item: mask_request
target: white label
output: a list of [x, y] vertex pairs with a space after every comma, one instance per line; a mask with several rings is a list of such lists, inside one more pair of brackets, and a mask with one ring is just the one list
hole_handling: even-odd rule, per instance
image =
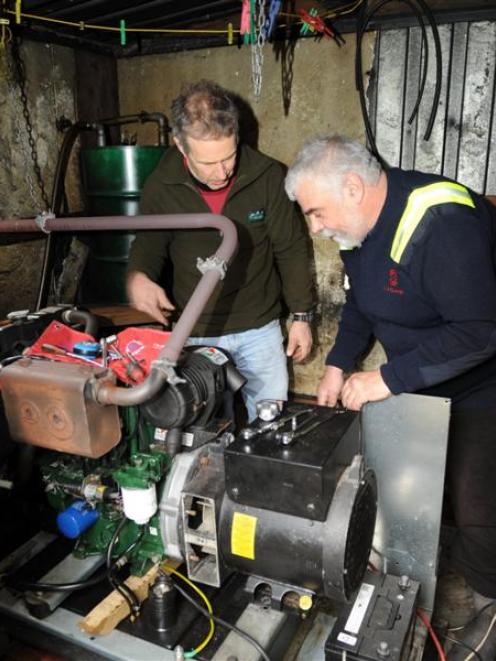
[[203, 347], [194, 351], [194, 353], [198, 353], [206, 357], [212, 362], [217, 365], [221, 365], [225, 364], [228, 360], [224, 353], [223, 353], [214, 347]]
[[369, 604], [375, 589], [373, 585], [365, 583], [363, 583], [360, 589], [354, 604], [344, 628], [347, 631], [356, 634], [359, 632]]
[[158, 531], [156, 527], [149, 526], [149, 533], [154, 536], [158, 536]]
[[357, 638], [353, 636], [347, 634], [343, 632], [340, 632], [337, 637], [338, 641], [350, 646], [355, 646], [357, 642]]
[[182, 434], [182, 445], [186, 447], [191, 447], [193, 446], [194, 434], [189, 432], [187, 432]]
[[[192, 447], [193, 445], [194, 436], [191, 432], [187, 432], [182, 434], [182, 445], [186, 447]], [[168, 430], [159, 428], [155, 428], [154, 435], [154, 440], [161, 441], [161, 442], [165, 441], [167, 436]]]
[[349, 290], [350, 288], [350, 283], [349, 278], [347, 274], [345, 274], [344, 277], [343, 287], [345, 291]]
[[154, 436], [154, 440], [163, 441], [165, 441], [167, 430], [159, 428], [155, 428]]

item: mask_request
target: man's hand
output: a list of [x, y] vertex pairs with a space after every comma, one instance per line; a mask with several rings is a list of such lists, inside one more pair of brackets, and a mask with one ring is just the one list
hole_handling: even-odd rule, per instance
[[352, 374], [346, 381], [343, 387], [341, 399], [344, 406], [349, 409], [358, 411], [366, 403], [385, 399], [392, 395], [392, 394], [382, 378], [381, 374], [379, 370], [373, 370]]
[[168, 320], [164, 311], [170, 311], [174, 310], [174, 306], [168, 299], [164, 290], [143, 273], [139, 271], [132, 271], [128, 276], [126, 285], [128, 298], [132, 307], [147, 314], [162, 324], [168, 325]]
[[312, 345], [312, 334], [310, 326], [308, 322], [300, 321], [293, 321], [289, 331], [286, 355], [292, 357], [294, 361], [298, 363], [304, 360], [310, 353]]
[[336, 406], [337, 402], [340, 397], [344, 382], [343, 370], [334, 366], [327, 366], [324, 376], [320, 382], [317, 392], [318, 404], [324, 406], [328, 406], [332, 407]]

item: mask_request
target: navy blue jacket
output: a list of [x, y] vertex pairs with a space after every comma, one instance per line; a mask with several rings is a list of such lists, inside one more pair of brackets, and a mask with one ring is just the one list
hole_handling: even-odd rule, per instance
[[470, 191], [475, 208], [453, 203], [440, 204], [429, 208], [410, 240], [399, 264], [389, 254], [397, 226], [412, 190], [446, 179], [418, 172], [393, 169], [387, 171], [388, 188], [386, 201], [376, 224], [359, 249], [340, 252], [350, 284], [335, 344], [327, 356], [326, 363], [350, 371], [369, 346], [372, 336], [378, 339], [386, 351], [388, 362], [380, 368], [383, 379], [393, 393], [414, 392], [450, 397], [457, 408], [487, 407], [496, 404], [496, 282], [494, 253], [496, 244], [496, 209], [484, 198]]

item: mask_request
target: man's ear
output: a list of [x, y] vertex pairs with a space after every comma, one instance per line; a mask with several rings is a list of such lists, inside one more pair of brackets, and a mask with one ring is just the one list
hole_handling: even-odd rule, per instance
[[175, 136], [173, 136], [173, 139], [174, 143], [183, 156], [186, 157], [186, 152], [182, 144], [179, 139]]
[[343, 193], [346, 199], [350, 204], [357, 205], [361, 203], [365, 194], [365, 185], [362, 178], [356, 172], [349, 172], [344, 175], [343, 184]]

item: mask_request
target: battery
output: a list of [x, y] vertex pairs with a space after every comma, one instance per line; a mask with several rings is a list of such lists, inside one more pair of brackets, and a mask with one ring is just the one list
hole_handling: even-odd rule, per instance
[[340, 661], [345, 657], [347, 661], [364, 660], [405, 661], [409, 655], [413, 635], [416, 606], [420, 583], [405, 576], [400, 577], [389, 574], [379, 574], [367, 570], [363, 581], [354, 601], [343, 608], [326, 642], [325, 649], [325, 661]]

